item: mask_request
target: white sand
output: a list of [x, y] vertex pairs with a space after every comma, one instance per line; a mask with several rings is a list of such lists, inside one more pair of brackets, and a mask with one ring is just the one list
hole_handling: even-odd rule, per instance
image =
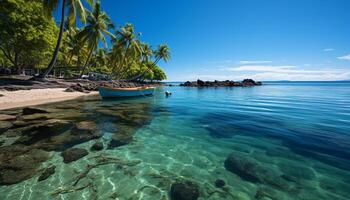
[[0, 91], [0, 94], [5, 95], [3, 96], [0, 95], [0, 110], [18, 107], [31, 106], [48, 103], [56, 102], [73, 99], [84, 96], [98, 95], [98, 92], [83, 93], [79, 92], [64, 92], [65, 88], [51, 88], [49, 89], [36, 89], [28, 90], [10, 91]]

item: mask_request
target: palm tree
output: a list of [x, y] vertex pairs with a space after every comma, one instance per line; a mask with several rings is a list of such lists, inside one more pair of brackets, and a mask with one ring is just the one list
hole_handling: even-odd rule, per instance
[[[113, 47], [112, 53], [112, 57], [114, 61], [113, 66], [117, 67], [120, 74], [124, 70], [123, 74], [127, 73], [127, 67], [130, 62], [134, 61], [136, 57], [140, 56], [142, 52], [141, 42], [138, 40], [134, 30], [134, 26], [132, 24], [128, 23], [125, 26], [116, 31], [116, 39], [112, 41], [115, 43]], [[120, 77], [123, 77], [123, 75], [119, 74]]]
[[[53, 55], [53, 56], [47, 68], [44, 73], [40, 74], [39, 77], [41, 79], [45, 79], [47, 75], [51, 72], [57, 60], [58, 54], [59, 52], [62, 39], [64, 30], [65, 18], [65, 8], [68, 8], [68, 24], [71, 26], [75, 26], [76, 20], [76, 15], [78, 14], [80, 20], [85, 23], [86, 19], [86, 17], [85, 8], [84, 8], [81, 0], [62, 0], [61, 7], [61, 18], [59, 35]], [[53, 13], [53, 11], [57, 9], [60, 0], [43, 0], [43, 5], [47, 15], [51, 17], [52, 17]], [[92, 5], [93, 1], [94, 0], [85, 0], [88, 4]]]
[[161, 44], [163, 45], [159, 45], [158, 49], [154, 52], [156, 60], [154, 61], [153, 66], [157, 64], [160, 60], [164, 60], [162, 61], [167, 62], [169, 61], [171, 57], [170, 52], [170, 48], [165, 44]]
[[139, 79], [139, 78], [143, 76], [151, 69], [155, 66], [156, 66], [159, 61], [162, 60], [165, 62], [167, 62], [169, 61], [171, 57], [170, 52], [170, 48], [165, 44], [161, 44], [163, 45], [159, 45], [157, 50], [153, 52], [153, 53], [155, 57], [155, 61], [150, 65], [146, 64], [148, 66], [146, 70], [141, 74], [131, 79], [128, 79], [134, 81]]
[[83, 75], [85, 70], [88, 63], [91, 58], [93, 52], [98, 46], [98, 44], [101, 40], [106, 48], [107, 44], [105, 35], [107, 35], [111, 37], [111, 38], [115, 38], [115, 37], [109, 30], [113, 28], [113, 24], [109, 17], [106, 13], [101, 10], [100, 2], [101, 1], [97, 0], [93, 7], [93, 11], [88, 13], [87, 21], [87, 25], [84, 28], [78, 35], [77, 37], [82, 41], [86, 42], [88, 46], [89, 51], [88, 56], [86, 60], [80, 75], [81, 76]]

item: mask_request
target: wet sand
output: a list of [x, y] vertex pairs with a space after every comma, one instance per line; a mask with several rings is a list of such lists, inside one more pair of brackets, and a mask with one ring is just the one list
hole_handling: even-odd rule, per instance
[[87, 96], [98, 95], [98, 92], [83, 93], [79, 92], [67, 92], [63, 91], [67, 88], [50, 88], [46, 89], [34, 89], [30, 90], [8, 91], [0, 91], [0, 110], [2, 110], [19, 107], [39, 105], [41, 104], [50, 103], [68, 100], [78, 98], [83, 96]]

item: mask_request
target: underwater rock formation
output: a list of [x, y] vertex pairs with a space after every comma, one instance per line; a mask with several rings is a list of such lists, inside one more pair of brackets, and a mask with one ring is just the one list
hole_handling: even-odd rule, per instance
[[215, 186], [218, 188], [224, 187], [226, 183], [225, 182], [225, 181], [221, 179], [217, 179], [215, 182]]
[[199, 189], [197, 185], [192, 182], [188, 181], [184, 181], [186, 182], [177, 182], [172, 184], [171, 187], [170, 194], [171, 200], [194, 200], [198, 199], [199, 195]]
[[249, 181], [255, 183], [260, 183], [265, 184], [284, 190], [288, 190], [289, 188], [288, 182], [275, 172], [267, 168], [262, 166], [255, 162], [254, 161], [243, 158], [232, 153], [226, 159], [224, 163], [225, 169], [237, 175], [243, 179], [244, 180]]
[[91, 150], [94, 151], [98, 151], [103, 150], [104, 146], [102, 142], [98, 142], [94, 143], [91, 147]]
[[61, 155], [63, 158], [64, 163], [69, 163], [77, 160], [87, 155], [88, 155], [88, 151], [84, 149], [78, 148], [71, 148], [69, 149], [68, 149], [62, 152]]
[[133, 135], [131, 134], [122, 133], [118, 132], [119, 133], [114, 133], [111, 140], [109, 144], [109, 148], [113, 148], [121, 146], [128, 144], [133, 141]]
[[22, 113], [22, 115], [30, 115], [38, 113], [50, 113], [47, 111], [42, 109], [31, 107], [25, 107], [27, 108], [23, 108]]
[[11, 128], [12, 127], [12, 123], [7, 121], [0, 121], [0, 134], [1, 134], [5, 131]]
[[40, 150], [36, 149], [32, 149], [26, 146], [20, 145], [13, 145], [9, 146], [0, 147], [0, 185], [8, 185], [18, 183], [22, 181], [26, 180], [34, 176], [39, 168], [42, 162], [46, 161], [49, 157], [47, 152]]
[[55, 168], [57, 167], [53, 166], [49, 166], [51, 167], [46, 168], [43, 173], [39, 176], [38, 181], [39, 182], [45, 180], [55, 173]]

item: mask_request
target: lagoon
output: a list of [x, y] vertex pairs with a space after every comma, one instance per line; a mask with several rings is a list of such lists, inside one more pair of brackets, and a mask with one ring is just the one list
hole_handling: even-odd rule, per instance
[[[20, 119], [9, 121], [13, 125], [3, 130], [0, 136], [0, 141], [4, 141], [1, 148], [22, 145], [26, 148], [43, 149], [48, 155], [28, 179], [12, 184], [4, 184], [0, 186], [0, 199], [8, 200], [17, 199], [146, 199], [168, 199], [170, 188], [174, 182], [191, 181], [199, 188], [199, 199], [284, 199], [288, 200], [297, 199], [334, 199], [345, 200], [349, 197], [350, 183], [350, 82], [266, 82], [263, 86], [224, 88], [163, 87], [158, 89], [153, 97], [114, 100], [101, 100], [97, 97], [86, 97], [81, 99], [39, 106], [38, 107], [49, 112], [24, 116]], [[64, 163], [60, 152], [72, 147], [88, 150], [88, 155], [69, 163]], [[65, 130], [49, 127], [47, 135], [23, 137], [24, 133], [38, 132], [43, 122], [57, 123], [57, 119], [64, 124], [69, 124]], [[43, 181], [37, 181], [44, 168], [55, 165], [55, 173]], [[103, 151], [93, 151], [89, 148], [97, 141], [102, 142], [104, 147]], [[21, 109], [0, 111], [1, 114], [20, 115]], [[77, 183], [77, 178], [86, 172], [87, 168], [95, 163], [104, 163], [91, 169]], [[226, 185], [218, 187], [215, 183], [220, 178]], [[98, 137], [89, 137], [85, 131], [93, 131]], [[171, 91], [172, 95], [168, 97], [164, 96], [164, 91]], [[113, 143], [109, 141], [119, 139], [121, 135], [127, 136]], [[86, 128], [87, 123], [94, 127]], [[28, 132], [27, 127], [33, 127]], [[75, 126], [80, 123], [81, 127]]]

